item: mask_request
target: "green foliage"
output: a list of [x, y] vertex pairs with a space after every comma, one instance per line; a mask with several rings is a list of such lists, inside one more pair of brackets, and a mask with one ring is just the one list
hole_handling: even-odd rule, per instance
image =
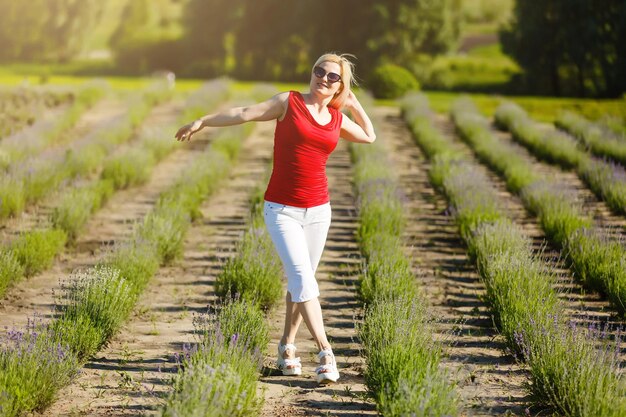
[[610, 341], [603, 333], [611, 330], [606, 324], [592, 323], [588, 329], [576, 328], [574, 323], [570, 323], [569, 328], [563, 328], [555, 320], [533, 330], [521, 331], [518, 334], [524, 360], [529, 363], [534, 383], [530, 386], [531, 394], [559, 407], [564, 416], [596, 416], [617, 417], [626, 414], [626, 391], [623, 379], [620, 375], [620, 369], [615, 342]]
[[[618, 213], [624, 213], [626, 209], [626, 173], [623, 167], [613, 163], [593, 158], [578, 148], [576, 142], [569, 136], [556, 131], [547, 131], [534, 122], [519, 106], [511, 103], [505, 103], [499, 107], [496, 113], [496, 123], [501, 127], [511, 131], [515, 140], [519, 142], [528, 148], [541, 159], [558, 164], [566, 168], [576, 168], [579, 177], [588, 184], [593, 192], [607, 203], [612, 210]], [[568, 124], [578, 132], [586, 129], [588, 140], [593, 142], [597, 152], [612, 156], [619, 161], [622, 152], [626, 153], [626, 148], [617, 138], [605, 139], [600, 139], [597, 130], [572, 116], [567, 117], [557, 120], [558, 124], [563, 123]]]
[[626, 142], [616, 134], [599, 124], [594, 124], [577, 114], [570, 112], [563, 112], [555, 121], [556, 126], [567, 131], [578, 139], [595, 155], [608, 158], [621, 164], [626, 166]]
[[141, 240], [145, 240], [155, 245], [157, 249], [157, 253], [159, 258], [163, 264], [167, 264], [182, 256], [183, 244], [183, 240], [189, 225], [190, 218], [187, 211], [182, 206], [171, 200], [168, 203], [160, 205], [157, 209], [148, 214], [145, 218], [143, 224], [137, 229], [137, 237]]
[[[300, 80], [309, 76], [312, 64], [318, 56], [327, 51], [343, 51], [355, 54], [366, 80], [371, 69], [380, 62], [393, 62], [405, 66], [419, 53], [435, 54], [449, 51], [456, 45], [460, 32], [461, 13], [458, 0], [448, 0], [436, 2], [417, 0], [404, 0], [392, 3], [381, 1], [363, 3], [357, 0], [334, 2], [323, 0], [317, 3], [299, 2], [286, 3], [279, 0], [269, 0], [261, 3], [248, 0], [239, 2], [236, 8], [225, 0], [190, 0], [187, 5], [183, 20], [186, 31], [184, 42], [191, 53], [192, 63], [186, 71], [213, 76], [220, 74], [234, 74], [237, 78]], [[350, 31], [345, 30], [345, 16], [350, 16]], [[317, 22], [325, 23], [326, 30], [320, 31]], [[271, 27], [273, 30], [259, 31], [258, 27]]]
[[508, 20], [512, 11], [514, 2], [513, 0], [463, 0], [462, 5], [463, 17], [466, 22], [485, 22], [502, 23]]
[[0, 179], [0, 219], [4, 219], [9, 217], [14, 216], [22, 211], [26, 203], [26, 199], [23, 182], [11, 175], [3, 175]]
[[37, 0], [27, 3], [1, 0], [0, 7], [4, 12], [0, 16], [0, 43], [4, 46], [0, 52], [0, 61], [8, 61], [19, 60], [39, 62], [46, 61], [66, 61], [81, 52], [83, 36], [90, 31], [97, 20], [103, 3], [96, 0], [77, 1], [67, 0]]
[[626, 312], [626, 255], [622, 242], [609, 240], [606, 236], [587, 228], [580, 228], [566, 240], [566, 248], [569, 252], [569, 259], [580, 280], [593, 289], [607, 294], [614, 305], [622, 312]]
[[581, 159], [581, 153], [577, 146], [576, 142], [567, 136], [554, 131], [547, 132], [536, 127], [533, 121], [529, 119], [525, 111], [517, 105], [509, 102], [506, 102], [499, 106], [496, 112], [495, 117], [496, 124], [502, 128], [511, 131], [517, 141], [527, 147], [540, 158], [553, 163], [557, 163], [566, 168], [572, 168], [577, 166]]
[[564, 0], [548, 2], [533, 0], [535, 1], [516, 1], [512, 23], [501, 34], [505, 52], [513, 56], [524, 70], [523, 80], [529, 91], [555, 95], [574, 95], [617, 96], [626, 90], [626, 50], [623, 40], [626, 36], [626, 3], [620, 0], [605, 1], [600, 9], [593, 0], [568, 1]]
[[530, 330], [543, 325], [561, 313], [562, 308], [557, 294], [553, 289], [556, 279], [554, 272], [549, 270], [537, 259], [533, 257], [532, 244], [528, 237], [524, 236], [519, 228], [506, 219], [490, 223], [483, 223], [475, 229], [475, 236], [467, 240], [471, 251], [475, 255], [478, 268], [487, 289], [487, 297], [496, 315], [498, 327], [506, 338], [509, 345], [513, 350], [520, 350], [518, 342], [515, 338], [518, 329]]
[[358, 234], [359, 245], [367, 261], [360, 279], [359, 291], [365, 306], [363, 324], [359, 326], [359, 335], [362, 340], [367, 364], [365, 375], [368, 388], [374, 397], [379, 412], [390, 416], [403, 415], [454, 415], [459, 411], [455, 384], [450, 382], [448, 373], [442, 370], [440, 364], [440, 346], [433, 340], [425, 298], [417, 288], [410, 260], [405, 256], [403, 236], [405, 221], [398, 184], [385, 153], [378, 141], [368, 146], [351, 145], [350, 150], [354, 165], [354, 180], [358, 198], [358, 208], [360, 223]]
[[456, 415], [458, 411], [458, 401], [452, 384], [447, 383], [450, 377], [449, 373], [440, 368], [441, 346], [432, 339], [431, 319], [423, 304], [409, 296], [393, 298], [378, 297], [376, 301], [367, 307], [363, 323], [357, 328], [367, 362], [365, 376], [368, 388], [372, 391], [379, 410], [384, 416], [401, 416], [405, 415], [426, 416], [443, 416]]
[[[73, 94], [65, 92], [59, 92], [30, 87], [21, 87], [7, 89], [5, 88], [0, 88], [0, 138], [14, 133], [26, 126], [31, 125], [36, 121], [41, 112], [48, 108], [56, 107], [64, 103], [71, 102], [74, 98]], [[6, 149], [4, 142], [1, 150], [0, 148], [0, 166], [6, 166], [3, 155]]]
[[196, 333], [200, 338], [200, 343], [206, 345], [210, 344], [212, 337], [217, 336], [219, 331], [224, 338], [225, 343], [234, 341], [238, 344], [244, 345], [251, 351], [264, 352], [270, 340], [269, 327], [265, 316], [258, 303], [242, 299], [238, 297], [227, 297], [224, 302], [212, 308], [214, 314], [202, 314], [193, 322]]
[[52, 224], [54, 228], [62, 230], [66, 233], [69, 241], [73, 243], [93, 213], [101, 207], [114, 192], [113, 182], [104, 179], [80, 188], [73, 188], [69, 193], [65, 194], [60, 203], [54, 208], [50, 218]]
[[71, 280], [69, 285], [65, 288], [64, 303], [61, 308], [62, 312], [61, 318], [53, 323], [53, 327], [59, 334], [68, 336], [65, 341], [80, 358], [85, 359], [94, 354], [119, 328], [131, 312], [138, 295], [137, 287], [133, 287], [131, 282], [120, 275], [120, 271], [110, 267], [98, 266], [87, 271], [77, 273]]
[[252, 226], [245, 234], [241, 242], [237, 244], [236, 256], [229, 259], [216, 279], [215, 286], [215, 291], [218, 296], [223, 298], [231, 294], [238, 295], [241, 299], [257, 303], [263, 310], [268, 310], [274, 307], [283, 294], [281, 279], [282, 275], [282, 268], [271, 241], [264, 228]]
[[[39, 410], [43, 409], [52, 403], [57, 392], [57, 387], [69, 384], [77, 373], [78, 365], [78, 360], [60, 340], [57, 334], [41, 322], [39, 318], [30, 319], [25, 329], [12, 329], [0, 336], [0, 392], [2, 396], [2, 402], [0, 406], [0, 416], [5, 417], [17, 417], [23, 414], [23, 410]], [[31, 395], [34, 391], [38, 395]]]
[[[462, 136], [487, 164], [504, 176], [511, 189], [520, 194], [526, 207], [538, 215], [540, 223], [547, 236], [564, 249], [562, 253], [579, 274], [587, 274], [583, 283], [595, 282], [594, 287], [601, 287], [618, 310], [624, 314], [626, 303], [626, 276], [618, 269], [607, 265], [607, 258], [621, 266], [619, 259], [626, 257], [626, 251], [622, 246], [606, 236], [601, 240], [580, 231], [593, 226], [592, 220], [581, 212], [580, 205], [567, 189], [561, 184], [537, 179], [534, 175], [533, 166], [519, 158], [515, 149], [498, 142], [494, 135], [489, 132], [487, 122], [467, 102], [455, 104], [454, 120]], [[513, 175], [506, 165], [520, 159], [519, 168]], [[513, 188], [510, 184], [513, 177], [526, 178], [526, 182], [520, 181], [520, 188]]]
[[156, 162], [152, 154], [143, 149], [133, 148], [127, 152], [115, 156], [109, 159], [105, 162], [101, 177], [106, 180], [111, 180], [116, 189], [123, 189], [132, 186], [144, 183], [147, 181]]
[[24, 276], [29, 277], [49, 268], [57, 254], [59, 254], [65, 245], [67, 238], [65, 231], [54, 229], [27, 232], [23, 234], [10, 245], [10, 251], [14, 253], [15, 259], [24, 267]]
[[4, 295], [6, 290], [10, 284], [16, 282], [24, 276], [24, 267], [18, 260], [13, 252], [9, 250], [3, 250], [0, 254], [0, 296]]
[[133, 284], [136, 288], [143, 288], [157, 271], [159, 267], [160, 259], [157, 252], [157, 247], [150, 242], [142, 241], [134, 241], [115, 247], [107, 256], [103, 264], [119, 271], [120, 276]]
[[[454, 169], [455, 164], [444, 164], [437, 175], [450, 202], [454, 201], [455, 217], [477, 218], [471, 233], [462, 233], [470, 252], [476, 260], [481, 277], [487, 288], [487, 300], [493, 309], [498, 326], [513, 351], [521, 354], [521, 358], [527, 362], [531, 371], [532, 380], [528, 387], [539, 403], [549, 404], [565, 415], [574, 416], [600, 415], [613, 416], [622, 414], [625, 408], [623, 379], [619, 375], [618, 351], [620, 339], [610, 343], [592, 323], [589, 332], [576, 329], [576, 323], [566, 323], [563, 306], [553, 288], [557, 280], [557, 273], [547, 268], [533, 252], [532, 241], [521, 233], [520, 229], [503, 218], [482, 219], [484, 212], [472, 210], [463, 215], [467, 207], [474, 208], [477, 204], [464, 204], [474, 198], [483, 201], [488, 194], [494, 195], [494, 190], [487, 183], [476, 180], [469, 167], [463, 172]], [[584, 228], [576, 227], [567, 241], [571, 245], [565, 250], [585, 247], [591, 240], [576, 241], [572, 236], [582, 236]], [[616, 269], [624, 270], [623, 252], [620, 259], [613, 256], [611, 264], [617, 264]], [[416, 142], [423, 144], [430, 137], [415, 135]], [[458, 122], [465, 119], [456, 114], [454, 119]], [[563, 197], [561, 206], [570, 203]], [[464, 125], [456, 125], [465, 134]], [[483, 138], [487, 136], [474, 134], [474, 138]], [[461, 160], [457, 165], [468, 167]], [[588, 267], [596, 262], [584, 262]], [[600, 262], [605, 268], [609, 262]], [[608, 260], [612, 256], [605, 256], [603, 260]], [[595, 258], [602, 258], [597, 252]]]
[[376, 67], [371, 76], [368, 84], [376, 98], [398, 98], [411, 90], [415, 90], [419, 89], [419, 84], [413, 75], [406, 69], [397, 65], [391, 64], [386, 64]]
[[269, 329], [264, 316], [256, 304], [236, 299], [217, 307], [217, 313], [202, 315], [193, 322], [200, 339], [198, 344], [192, 348], [186, 348], [180, 360], [182, 366], [174, 384], [174, 390], [167, 401], [161, 415], [171, 417], [183, 415], [206, 416], [241, 416], [258, 415], [263, 400], [257, 395], [257, 381], [262, 362], [261, 352], [265, 349], [269, 340]]

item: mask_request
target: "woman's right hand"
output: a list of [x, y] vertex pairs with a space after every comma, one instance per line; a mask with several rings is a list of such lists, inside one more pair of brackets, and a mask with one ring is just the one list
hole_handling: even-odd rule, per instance
[[199, 131], [202, 127], [202, 120], [196, 120], [192, 122], [183, 126], [179, 129], [175, 135], [175, 138], [179, 141], [185, 141], [185, 140], [189, 141], [192, 135]]

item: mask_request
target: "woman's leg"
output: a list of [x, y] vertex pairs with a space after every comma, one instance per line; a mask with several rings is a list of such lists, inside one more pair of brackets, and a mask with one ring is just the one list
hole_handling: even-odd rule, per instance
[[[318, 220], [311, 224], [306, 225], [303, 229], [308, 251], [312, 272], [315, 273], [319, 264], [326, 240], [330, 223], [330, 213], [325, 211], [320, 218], [318, 213]], [[283, 336], [281, 340], [281, 344], [293, 343], [298, 330], [303, 318], [301, 313], [301, 309], [296, 307], [301, 303], [294, 303], [291, 298], [291, 294], [287, 291], [286, 300], [286, 309], [285, 322]], [[319, 311], [320, 311], [319, 318], [313, 311], [312, 325], [315, 326], [316, 332], [319, 333], [318, 327], [315, 323], [322, 320], [320, 306]], [[322, 341], [328, 345], [325, 334]], [[320, 301], [316, 298], [318, 306]], [[309, 331], [313, 334], [308, 324]]]
[[[310, 214], [310, 217], [304, 227], [304, 231], [312, 267], [313, 271], [316, 272], [325, 245], [331, 221], [331, 208], [329, 204], [315, 208]], [[322, 311], [319, 299], [316, 297], [307, 301], [298, 304], [298, 309], [317, 345], [319, 350], [326, 350], [331, 348], [330, 344], [327, 339], [326, 333], [324, 327]], [[322, 364], [329, 364], [333, 360], [326, 355], [321, 361]]]
[[[330, 205], [313, 210], [294, 210], [290, 208], [281, 208], [280, 205], [266, 204], [265, 219], [268, 230], [283, 264], [289, 281], [286, 299], [286, 312], [283, 336], [281, 340], [281, 344], [292, 343], [303, 318], [316, 342], [320, 350], [330, 348], [324, 329], [321, 308], [318, 298], [319, 292], [314, 275], [322, 253], [330, 223]], [[286, 351], [285, 356], [292, 357], [293, 352]], [[297, 298], [294, 302], [292, 293], [297, 294]], [[329, 362], [329, 358], [325, 357], [323, 363]]]
[[281, 339], [281, 344], [294, 343], [297, 332], [300, 325], [302, 321], [302, 315], [297, 307], [299, 303], [294, 303], [291, 299], [291, 294], [287, 291], [286, 298], [286, 311], [283, 335]]
[[[284, 329], [281, 344], [293, 343], [302, 320], [297, 304], [292, 299], [293, 294], [301, 298], [313, 298], [319, 294], [313, 273], [303, 227], [303, 223], [306, 213], [306, 209], [296, 209], [273, 203], [266, 203], [263, 211], [268, 232], [280, 257], [286, 274], [288, 278], [288, 289], [286, 297], [286, 309]], [[289, 350], [284, 355], [288, 358], [292, 358], [294, 353]]]

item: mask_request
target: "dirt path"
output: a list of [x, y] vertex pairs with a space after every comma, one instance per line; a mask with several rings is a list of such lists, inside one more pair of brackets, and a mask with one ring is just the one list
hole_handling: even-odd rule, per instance
[[45, 414], [47, 416], [82, 415], [131, 416], [155, 414], [163, 399], [170, 391], [169, 381], [176, 371], [173, 361], [173, 353], [182, 351], [183, 343], [192, 342], [193, 318], [195, 314], [206, 311], [206, 306], [212, 302], [214, 280], [226, 258], [232, 256], [236, 242], [240, 239], [248, 221], [250, 207], [249, 200], [250, 194], [267, 168], [272, 149], [273, 123], [262, 123], [244, 143], [241, 159], [220, 191], [200, 207], [204, 217], [189, 230], [185, 242], [184, 258], [174, 266], [161, 268], [142, 296], [131, 320], [112, 341], [108, 347], [100, 352], [86, 365], [77, 381], [61, 393], [60, 398]]
[[[211, 130], [206, 130], [192, 142], [181, 144], [181, 148], [171, 154], [155, 167], [150, 179], [145, 185], [116, 192], [105, 206], [94, 215], [87, 224], [84, 231], [79, 237], [74, 247], [66, 249], [57, 259], [51, 268], [36, 276], [18, 283], [9, 290], [5, 298], [0, 301], [0, 326], [20, 325], [26, 322], [28, 316], [34, 312], [50, 315], [54, 300], [54, 293], [60, 286], [60, 280], [67, 280], [73, 270], [83, 269], [96, 264], [106, 250], [108, 245], [126, 240], [132, 232], [134, 223], [143, 218], [156, 202], [160, 193], [167, 189], [195, 156], [206, 146]], [[149, 122], [159, 125], [166, 125], [174, 121], [178, 113], [177, 109], [170, 112], [157, 112], [151, 115]]]
[[[379, 136], [389, 144], [389, 154], [407, 198], [407, 251], [414, 262], [414, 269], [420, 285], [425, 291], [436, 317], [442, 318], [437, 325], [438, 336], [444, 341], [446, 355], [443, 360], [445, 365], [457, 373], [460, 383], [459, 389], [465, 414], [474, 416], [497, 415], [508, 413], [522, 416], [529, 402], [522, 384], [527, 381], [526, 373], [510, 356], [503, 353], [505, 346], [503, 339], [494, 328], [490, 311], [482, 300], [486, 290], [467, 256], [465, 247], [451, 218], [445, 214], [448, 202], [432, 188], [428, 178], [429, 163], [415, 144], [397, 108], [377, 107]], [[524, 211], [515, 199], [508, 199], [507, 203], [516, 217], [524, 218]], [[437, 127], [449, 135], [451, 126], [445, 124], [445, 120], [438, 118], [436, 122]]]
[[351, 165], [346, 143], [342, 140], [328, 161], [327, 170], [333, 215], [331, 226], [316, 278], [321, 292], [320, 301], [322, 306], [326, 331], [336, 356], [341, 377], [337, 384], [319, 388], [314, 378], [314, 370], [317, 365], [317, 349], [304, 323], [299, 330], [296, 342], [303, 366], [302, 375], [286, 377], [275, 371], [276, 347], [282, 333], [284, 316], [283, 304], [271, 316], [272, 339], [268, 354], [265, 359], [266, 375], [260, 379], [265, 393], [265, 403], [262, 416], [355, 416], [376, 415], [374, 403], [362, 399], [366, 391], [362, 374], [362, 359], [359, 355], [359, 345], [354, 327], [354, 319], [359, 307], [356, 301], [356, 292], [354, 286], [357, 280], [361, 257], [355, 238], [357, 223], [354, 196], [350, 179], [352, 175]]

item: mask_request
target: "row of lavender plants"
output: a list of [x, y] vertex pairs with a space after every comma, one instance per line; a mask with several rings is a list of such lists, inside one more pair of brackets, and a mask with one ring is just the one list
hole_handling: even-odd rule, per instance
[[[171, 133], [183, 121], [182, 116], [178, 122], [145, 131], [135, 145], [124, 152], [106, 159], [102, 170], [98, 179], [79, 187], [69, 187], [51, 214], [49, 227], [45, 227], [35, 230], [24, 232], [16, 239], [4, 247], [0, 253], [0, 296], [4, 295], [9, 286], [26, 277], [30, 277], [50, 267], [54, 259], [63, 249], [67, 242], [72, 243], [92, 215], [101, 208], [115, 191], [146, 182], [156, 164], [177, 147], [177, 143], [171, 139]], [[188, 111], [199, 110], [197, 103], [200, 97], [204, 98], [204, 111], [215, 108], [228, 97], [228, 84], [223, 81], [209, 83], [190, 97]]]
[[626, 142], [614, 132], [607, 128], [592, 122], [577, 114], [570, 112], [565, 112], [560, 114], [554, 122], [557, 127], [568, 132], [578, 139], [587, 148], [595, 155], [608, 158], [620, 163], [624, 167], [626, 164]]
[[12, 167], [0, 180], [0, 220], [21, 213], [26, 205], [37, 202], [70, 180], [96, 172], [113, 148], [131, 139], [135, 129], [148, 115], [153, 107], [171, 97], [171, 91], [166, 84], [159, 82], [149, 86], [141, 93], [129, 101], [127, 111], [111, 123], [108, 123], [81, 139], [72, 143], [69, 147], [56, 149], [40, 154]]
[[242, 139], [249, 133], [246, 128], [225, 129], [191, 165], [171, 188], [162, 193], [155, 207], [137, 226], [130, 241], [116, 246], [97, 266], [75, 274], [64, 287], [64, 296], [57, 301], [58, 317], [50, 323], [39, 323], [20, 331], [13, 331], [3, 336], [0, 346], [0, 396], [3, 400], [0, 416], [14, 416], [29, 410], [42, 410], [52, 401], [58, 390], [75, 376], [80, 365], [102, 347], [126, 320], [139, 296], [160, 265], [169, 263], [181, 255], [184, 236], [194, 214], [203, 200], [217, 190], [229, 171]]
[[496, 324], [506, 339], [509, 348], [529, 366], [531, 381], [528, 388], [537, 404], [545, 404], [568, 416], [617, 416], [626, 413], [626, 388], [619, 374], [619, 339], [611, 341], [601, 332], [608, 329], [593, 324], [588, 328], [578, 327], [565, 316], [563, 306], [554, 288], [556, 277], [555, 272], [534, 255], [530, 239], [513, 223], [507, 218], [498, 195], [483, 173], [464, 159], [455, 149], [453, 143], [434, 128], [426, 96], [408, 95], [403, 102], [404, 116], [412, 131], [415, 139], [432, 163], [429, 173], [432, 184], [444, 193], [450, 204], [455, 220], [487, 290], [486, 300], [490, 305], [496, 319]]
[[187, 346], [180, 358], [180, 370], [174, 382], [174, 389], [161, 413], [165, 417], [192, 416], [222, 417], [259, 415], [263, 401], [257, 386], [263, 355], [269, 343], [269, 329], [265, 315], [277, 304], [282, 294], [282, 267], [263, 224], [263, 198], [264, 184], [259, 184], [251, 196], [251, 216], [248, 227], [241, 241], [237, 244], [235, 256], [228, 259], [216, 278], [215, 291], [221, 302], [195, 322], [197, 340], [193, 346]]
[[110, 86], [101, 82], [93, 82], [81, 87], [77, 93], [72, 104], [59, 115], [36, 131], [24, 130], [4, 139], [0, 145], [0, 169], [9, 170], [11, 166], [23, 160], [40, 152], [48, 146], [68, 140], [67, 131], [73, 127], [82, 115], [107, 94]]
[[578, 147], [576, 141], [568, 135], [558, 131], [547, 131], [540, 129], [521, 107], [513, 103], [503, 103], [497, 110], [495, 116], [496, 124], [500, 127], [511, 131], [514, 139], [528, 148], [540, 158], [549, 162], [558, 164], [566, 168], [574, 168], [579, 176], [600, 199], [604, 200], [611, 209], [617, 213], [626, 214], [626, 172], [622, 165], [592, 157]]
[[622, 242], [612, 239], [605, 230], [594, 227], [592, 219], [582, 213], [582, 208], [573, 191], [561, 184], [541, 177], [527, 160], [516, 152], [510, 145], [498, 140], [490, 128], [488, 120], [479, 114], [473, 103], [468, 99], [460, 99], [453, 104], [452, 116], [460, 136], [470, 145], [478, 157], [504, 178], [508, 187], [511, 191], [519, 194], [526, 207], [539, 218], [540, 224], [547, 236], [563, 249], [562, 253], [579, 279], [588, 287], [605, 293], [618, 311], [622, 313], [626, 313], [626, 255]]
[[445, 416], [458, 414], [458, 395], [450, 374], [441, 366], [442, 345], [434, 339], [433, 318], [424, 295], [417, 286], [410, 260], [405, 252], [405, 243], [403, 235], [405, 228], [404, 200], [382, 139], [371, 145], [356, 145], [350, 147], [354, 168], [354, 183], [358, 199], [359, 226], [357, 239], [365, 259], [364, 269], [360, 278], [359, 294], [364, 305], [363, 320], [356, 326], [366, 361], [365, 378], [368, 389], [376, 402], [378, 411], [384, 416]]
[[3, 140], [9, 136], [18, 132], [25, 127], [36, 123], [39, 121], [41, 113], [50, 109], [54, 109], [53, 112], [58, 108], [74, 99], [73, 94], [67, 91], [61, 91], [46, 87], [38, 87], [23, 85], [21, 86], [8, 88], [4, 86], [0, 87], [0, 140]]

